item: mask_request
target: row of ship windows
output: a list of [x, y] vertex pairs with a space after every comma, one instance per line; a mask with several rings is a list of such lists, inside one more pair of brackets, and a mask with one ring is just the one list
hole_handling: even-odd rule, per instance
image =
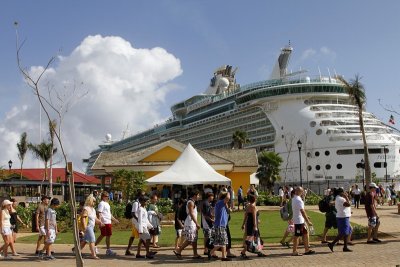
[[316, 99], [312, 100], [304, 100], [304, 104], [307, 105], [327, 104], [339, 104], [344, 105], [349, 104], [351, 103], [347, 100], [341, 100], [323, 99]]
[[[375, 162], [374, 164], [374, 168], [384, 168], [387, 166], [387, 162], [385, 165], [385, 162]], [[337, 169], [342, 169], [343, 167], [344, 166], [340, 163], [339, 162], [336, 166]], [[333, 167], [329, 164], [326, 164], [325, 167], [326, 170], [329, 170]], [[321, 166], [320, 165], [316, 165], [315, 168], [318, 172], [321, 168]], [[313, 169], [311, 165], [308, 165], [307, 168], [308, 171], [311, 171]], [[357, 163], [355, 167], [357, 168], [361, 168], [360, 163]]]
[[[384, 152], [383, 148], [371, 148], [369, 149], [368, 150], [369, 154], [380, 154], [389, 153], [389, 149], [387, 148], [386, 147]], [[353, 154], [353, 149], [340, 149], [342, 150], [337, 150], [336, 153], [338, 155], [349, 155]], [[354, 154], [364, 154], [364, 149], [354, 149]], [[315, 157], [319, 157], [320, 155], [320, 151], [315, 151], [314, 154]], [[327, 150], [324, 152], [325, 156], [329, 156], [331, 151]], [[312, 157], [312, 153], [311, 152], [307, 152], [307, 157]]]

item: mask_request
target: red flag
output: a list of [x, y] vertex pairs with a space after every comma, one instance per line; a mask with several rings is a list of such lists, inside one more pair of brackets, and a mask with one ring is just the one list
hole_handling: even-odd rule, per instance
[[393, 115], [390, 115], [389, 124], [395, 124], [394, 118]]

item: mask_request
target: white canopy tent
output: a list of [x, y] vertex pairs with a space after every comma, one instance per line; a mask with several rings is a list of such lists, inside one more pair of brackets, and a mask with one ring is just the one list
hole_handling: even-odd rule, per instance
[[259, 185], [259, 178], [256, 177], [256, 173], [254, 173], [250, 175], [250, 184]]
[[189, 144], [188, 145], [179, 157], [170, 168], [165, 171], [150, 178], [147, 181], [148, 184], [176, 184], [183, 185], [206, 184], [222, 184], [229, 185], [231, 184], [231, 180], [215, 171], [198, 153], [192, 146], [193, 145]]

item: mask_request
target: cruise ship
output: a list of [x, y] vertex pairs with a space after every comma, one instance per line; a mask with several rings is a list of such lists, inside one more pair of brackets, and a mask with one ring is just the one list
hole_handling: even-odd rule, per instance
[[[171, 108], [172, 116], [165, 122], [145, 131], [117, 141], [112, 141], [109, 134], [106, 141], [89, 155], [87, 171], [90, 174], [93, 163], [102, 151], [137, 151], [171, 139], [184, 143], [191, 143], [195, 148], [204, 149], [231, 148], [232, 134], [238, 130], [246, 132], [251, 142], [245, 144], [245, 148], [255, 148], [259, 151], [268, 150], [277, 152], [283, 159], [280, 176], [285, 183], [299, 184], [300, 171], [304, 182], [360, 180], [363, 176], [363, 171], [360, 165], [364, 153], [361, 133], [358, 121], [358, 111], [356, 106], [351, 103], [343, 85], [335, 76], [309, 76], [307, 71], [287, 72], [289, 61], [293, 48], [289, 45], [282, 48], [270, 79], [244, 85], [237, 84], [235, 75], [237, 70], [228, 64], [216, 69], [205, 92], [194, 96], [175, 104]], [[363, 114], [367, 141], [369, 149], [371, 170], [381, 182], [386, 178], [392, 179], [400, 177], [400, 132], [379, 120], [372, 114], [364, 110]], [[302, 144], [300, 151], [297, 144], [299, 140]]]

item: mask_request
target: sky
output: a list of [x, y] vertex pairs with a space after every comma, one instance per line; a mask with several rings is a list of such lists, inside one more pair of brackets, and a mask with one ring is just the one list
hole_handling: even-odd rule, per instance
[[[27, 132], [29, 142], [36, 144], [49, 139], [47, 121], [43, 112], [40, 117], [38, 100], [19, 71], [16, 58], [16, 42], [23, 44], [20, 50], [20, 65], [36, 80], [51, 58], [56, 58], [41, 78], [39, 87], [58, 110], [62, 110], [62, 141], [69, 160], [73, 162], [76, 170], [84, 172], [85, 166], [81, 160], [89, 157], [89, 153], [103, 143], [106, 134], [111, 134], [113, 140], [119, 140], [124, 135], [137, 133], [165, 120], [171, 115], [170, 106], [193, 95], [204, 92], [215, 69], [226, 64], [238, 67], [235, 80], [242, 85], [268, 79], [281, 48], [290, 42], [294, 50], [290, 62], [289, 70], [308, 69], [310, 77], [321, 73], [326, 76], [335, 72], [349, 79], [359, 74], [366, 89], [367, 109], [387, 124], [391, 114], [381, 106], [391, 106], [400, 113], [399, 97], [400, 55], [399, 51], [400, 35], [400, 1], [321, 1], [307, 0], [268, 1], [162, 0], [124, 0], [107, 1], [103, 0], [67, 1], [40, 0], [35, 1], [9, 0], [0, 2], [0, 148], [0, 167], [8, 168], [7, 161], [12, 160], [17, 168], [20, 164], [17, 147], [21, 133]], [[23, 168], [35, 168], [44, 166], [28, 151]], [[58, 118], [55, 113], [50, 113], [51, 118]], [[59, 152], [56, 161], [61, 162]]]

